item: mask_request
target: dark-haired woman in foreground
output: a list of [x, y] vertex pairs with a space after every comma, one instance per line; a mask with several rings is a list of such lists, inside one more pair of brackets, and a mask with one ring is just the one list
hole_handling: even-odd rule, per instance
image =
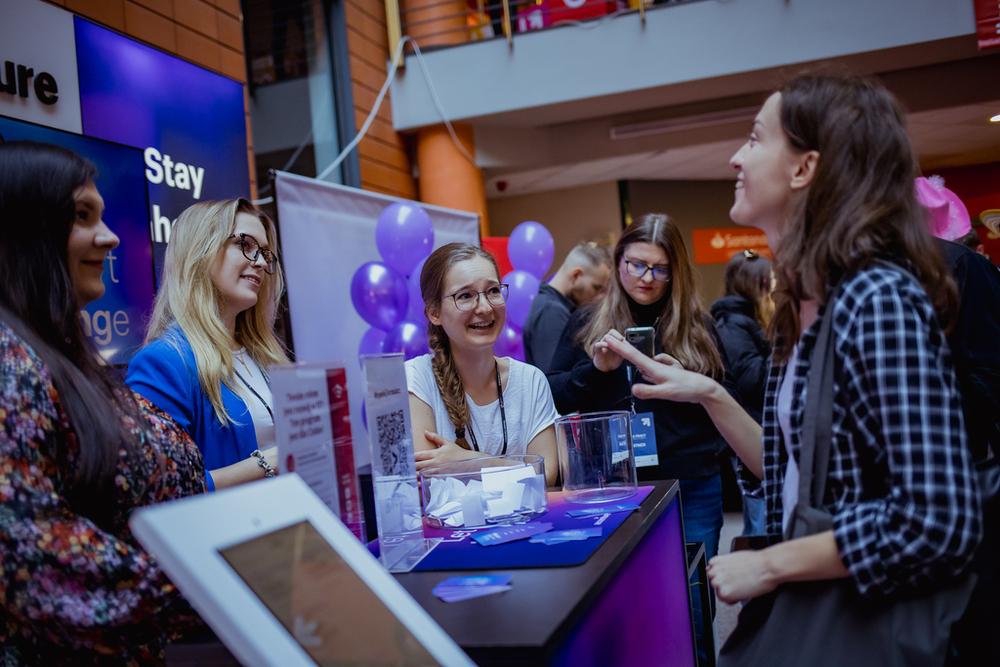
[[[912, 186], [916, 165], [897, 102], [881, 86], [857, 77], [806, 77], [796, 78], [767, 100], [756, 119], [749, 140], [731, 160], [739, 175], [731, 217], [738, 224], [762, 228], [776, 254], [775, 343], [761, 429], [712, 379], [648, 360], [620, 340], [607, 340], [610, 348], [637, 362], [655, 385], [636, 386], [636, 395], [688, 400], [704, 405], [748, 470], [764, 482], [768, 533], [783, 533], [798, 496], [798, 466], [808, 374], [815, 363], [812, 352], [822, 319], [831, 316], [835, 370], [831, 454], [823, 504], [832, 516], [832, 529], [763, 548], [720, 556], [709, 563], [709, 576], [719, 598], [730, 603], [766, 594], [783, 583], [851, 578], [855, 592], [871, 601], [925, 593], [957, 576], [968, 564], [982, 535], [981, 511], [951, 357], [942, 328], [955, 308], [955, 286], [930, 237]], [[789, 646], [802, 641], [802, 635], [788, 634]], [[804, 652], [797, 664], [813, 664]], [[899, 640], [885, 637], [887, 651]]]
[[193, 442], [165, 415], [121, 385], [103, 364], [81, 328], [79, 310], [104, 294], [102, 275], [106, 253], [118, 245], [118, 239], [102, 221], [104, 203], [94, 184], [95, 165], [60, 146], [30, 142], [0, 142], [0, 421], [0, 665], [146, 665], [163, 663], [163, 642], [201, 622], [171, 583], [133, 539], [126, 522], [134, 508], [205, 491], [202, 459]]

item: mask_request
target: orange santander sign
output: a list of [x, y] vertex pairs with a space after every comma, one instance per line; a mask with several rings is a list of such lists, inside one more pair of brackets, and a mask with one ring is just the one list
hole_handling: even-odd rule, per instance
[[769, 259], [773, 259], [773, 253], [767, 245], [766, 235], [759, 229], [748, 227], [696, 229], [692, 230], [695, 264], [727, 263], [734, 255], [748, 249], [753, 250]]

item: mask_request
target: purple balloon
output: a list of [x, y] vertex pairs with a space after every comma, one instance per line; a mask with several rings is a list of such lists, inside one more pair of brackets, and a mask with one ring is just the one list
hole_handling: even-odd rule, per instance
[[386, 264], [404, 275], [409, 275], [420, 259], [426, 257], [432, 251], [434, 234], [431, 219], [424, 209], [412, 202], [400, 201], [387, 206], [379, 216], [376, 227], [376, 245]]
[[382, 352], [383, 342], [387, 332], [371, 326], [363, 335], [359, 344], [358, 350], [359, 364], [361, 355], [378, 354]]
[[508, 322], [500, 334], [494, 346], [494, 353], [498, 356], [507, 356], [523, 362], [525, 358], [523, 344], [523, 338], [521, 329]]
[[526, 221], [517, 226], [510, 235], [508, 243], [508, 257], [514, 269], [527, 272], [539, 279], [545, 275], [552, 263], [554, 256], [554, 241], [548, 230], [538, 222]]
[[407, 286], [405, 278], [393, 269], [380, 262], [367, 262], [356, 271], [351, 282], [351, 300], [359, 315], [370, 325], [384, 331], [388, 331], [405, 319], [408, 303]]
[[429, 353], [426, 334], [426, 327], [413, 322], [404, 321], [387, 333], [383, 345], [383, 353], [394, 353], [403, 352], [406, 360]]
[[520, 329], [525, 323], [532, 302], [538, 292], [540, 285], [539, 279], [530, 273], [522, 270], [514, 270], [504, 276], [502, 282], [509, 284], [509, 293], [506, 305], [506, 316], [508, 321]]
[[427, 320], [424, 311], [424, 302], [421, 294], [420, 283], [420, 274], [428, 257], [424, 257], [415, 265], [408, 279], [409, 309], [407, 320], [417, 323], [422, 323], [426, 326]]

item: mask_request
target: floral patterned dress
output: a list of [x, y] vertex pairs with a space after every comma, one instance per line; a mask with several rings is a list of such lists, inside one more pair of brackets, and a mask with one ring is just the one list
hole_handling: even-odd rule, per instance
[[116, 506], [112, 529], [107, 531], [73, 510], [64, 494], [79, 463], [79, 447], [49, 372], [38, 356], [4, 322], [0, 322], [0, 581], [0, 667], [15, 665], [161, 665], [164, 642], [203, 624], [155, 562], [137, 543], [126, 524], [132, 509], [205, 491], [205, 478], [200, 453], [189, 437], [164, 414], [136, 395], [141, 424], [125, 416], [125, 424], [139, 446], [131, 462], [121, 449], [115, 479]]

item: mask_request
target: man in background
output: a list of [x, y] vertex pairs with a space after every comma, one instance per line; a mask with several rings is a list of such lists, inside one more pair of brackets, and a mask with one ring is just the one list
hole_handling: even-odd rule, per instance
[[526, 361], [547, 372], [562, 332], [573, 311], [602, 293], [610, 277], [611, 267], [611, 257], [606, 247], [594, 242], [583, 242], [573, 248], [550, 282], [542, 282], [538, 294], [532, 302], [523, 330], [523, 339]]

